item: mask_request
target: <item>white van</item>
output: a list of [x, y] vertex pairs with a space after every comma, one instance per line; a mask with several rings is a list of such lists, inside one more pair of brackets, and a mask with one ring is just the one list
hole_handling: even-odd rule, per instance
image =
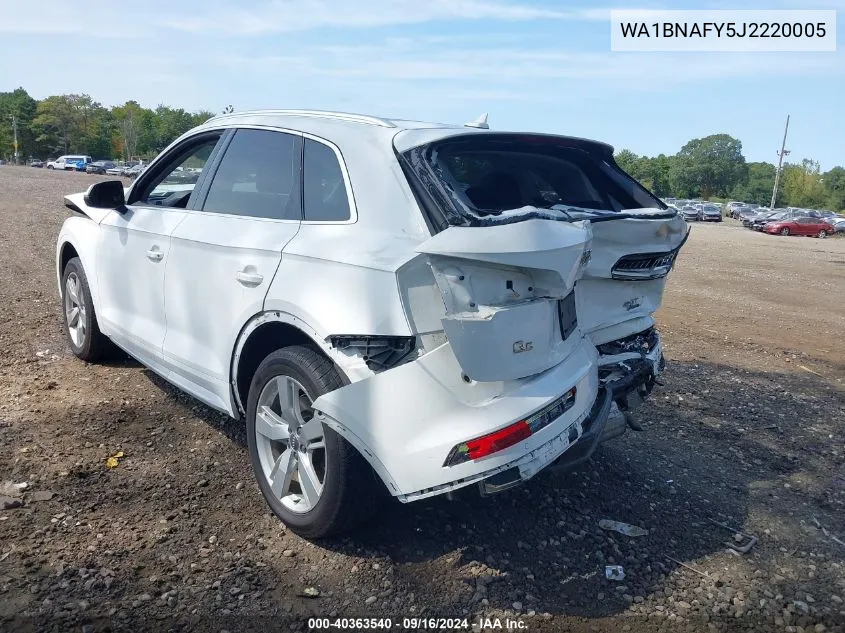
[[83, 155], [64, 155], [53, 161], [49, 161], [46, 165], [47, 169], [73, 170], [80, 171], [85, 171], [86, 165], [92, 161], [92, 157]]

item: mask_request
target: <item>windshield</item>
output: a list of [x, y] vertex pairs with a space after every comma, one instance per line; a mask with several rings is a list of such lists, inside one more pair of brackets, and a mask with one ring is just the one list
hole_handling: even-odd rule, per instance
[[408, 151], [404, 156], [423, 185], [436, 200], [448, 203], [438, 205], [449, 225], [485, 225], [539, 218], [564, 220], [595, 219], [601, 216], [620, 217], [625, 211], [647, 209], [663, 215], [674, 212], [618, 167], [608, 146], [580, 139], [539, 135], [490, 133], [461, 135]]

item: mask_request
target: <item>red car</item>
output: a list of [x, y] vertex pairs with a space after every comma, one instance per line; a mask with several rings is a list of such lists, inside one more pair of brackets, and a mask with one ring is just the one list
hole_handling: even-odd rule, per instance
[[822, 218], [810, 217], [803, 217], [785, 220], [779, 220], [768, 223], [764, 226], [763, 231], [770, 234], [814, 236], [820, 238], [824, 238], [834, 233], [835, 230], [833, 226]]

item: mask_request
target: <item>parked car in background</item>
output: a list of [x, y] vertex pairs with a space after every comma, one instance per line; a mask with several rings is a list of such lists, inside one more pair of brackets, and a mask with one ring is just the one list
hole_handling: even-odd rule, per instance
[[700, 218], [700, 213], [699, 209], [692, 205], [685, 205], [681, 210], [682, 217], [687, 221], [698, 221]]
[[836, 219], [829, 220], [834, 228], [835, 233], [841, 233], [845, 232], [845, 217], [837, 216], [836, 215]]
[[785, 218], [784, 212], [770, 212], [765, 213], [760, 213], [750, 218], [746, 227], [755, 230], [762, 231], [765, 225], [771, 222], [780, 220]]
[[116, 163], [112, 161], [95, 161], [87, 165], [85, 169], [86, 173], [105, 175], [107, 172], [107, 170], [116, 167]]
[[44, 162], [38, 159], [30, 159], [27, 164], [31, 167], [39, 168], [43, 168], [44, 166]]
[[[124, 170], [122, 175], [132, 179], [136, 178], [143, 172], [147, 165], [137, 164], [129, 168]], [[190, 181], [195, 183], [199, 179], [195, 177]]]
[[766, 218], [771, 218], [776, 215], [779, 217], [787, 218], [791, 217], [785, 208], [781, 208], [773, 209], [761, 208], [756, 211], [748, 210], [741, 213], [739, 218], [745, 228], [752, 228], [753, 222]]
[[731, 209], [730, 214], [732, 218], [742, 220], [744, 215], [752, 214], [756, 212], [755, 210], [747, 206], [736, 206]]
[[700, 217], [702, 221], [709, 221], [722, 222], [722, 214], [719, 208], [712, 204], [704, 204], [701, 208], [700, 213]]
[[114, 166], [105, 170], [105, 174], [108, 175], [120, 176], [124, 174], [123, 173], [124, 167], [116, 164]]
[[407, 503], [475, 485], [484, 495], [517, 485], [556, 461], [563, 467], [581, 462], [603, 440], [625, 430], [625, 410], [652, 391], [665, 364], [653, 314], [661, 304], [666, 278], [689, 233], [686, 222], [616, 166], [611, 145], [550, 134], [510, 133], [329, 112], [269, 111], [218, 115], [174, 141], [127, 189], [121, 181], [98, 182], [64, 200], [75, 213], [64, 222], [57, 243], [55, 266], [68, 344], [75, 355], [92, 363], [113, 343], [176, 385], [217, 410], [244, 421], [249, 457], [259, 488], [271, 510], [299, 535], [315, 538], [350, 529], [376, 511], [379, 497], [391, 495]]
[[79, 155], [66, 155], [60, 157], [55, 160], [47, 162], [46, 167], [48, 169], [65, 170], [84, 171], [88, 163], [92, 162], [91, 156]]
[[805, 217], [782, 219], [768, 223], [764, 226], [763, 231], [770, 234], [809, 236], [824, 238], [834, 233], [836, 229], [828, 222], [818, 217], [805, 216]]

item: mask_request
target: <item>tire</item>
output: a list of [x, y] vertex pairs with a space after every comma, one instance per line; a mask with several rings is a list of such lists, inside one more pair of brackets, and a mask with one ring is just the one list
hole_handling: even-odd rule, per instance
[[[75, 257], [68, 261], [62, 275], [62, 304], [64, 316], [63, 323], [68, 342], [75, 356], [87, 362], [95, 362], [105, 356], [114, 349], [110, 340], [102, 334], [99, 328], [87, 278], [79, 258]], [[74, 317], [74, 307], [76, 312]]]
[[47, 168], [49, 170], [54, 170], [54, 167], [50, 165], [48, 165]]
[[780, 231], [780, 235], [784, 236], [788, 236], [790, 235], [790, 231], [789, 228], [785, 227]]
[[823, 239], [827, 237], [828, 235], [827, 231], [825, 230], [820, 230], [818, 234], [818, 238]]
[[[274, 514], [295, 533], [307, 539], [318, 539], [350, 530], [373, 515], [386, 491], [376, 474], [355, 448], [333, 430], [321, 424], [308, 405], [320, 396], [345, 385], [331, 361], [309, 347], [290, 346], [271, 353], [260, 364], [251, 382], [247, 405], [247, 441], [252, 467], [261, 492]], [[293, 394], [288, 401], [295, 407], [283, 413], [278, 394], [280, 384], [283, 390]], [[279, 474], [283, 464], [294, 464], [287, 469], [289, 476]], [[304, 480], [314, 483], [315, 479], [320, 486], [299, 484]], [[307, 446], [319, 446], [321, 433], [323, 447], [310, 450]], [[271, 440], [267, 434], [271, 432], [276, 439]], [[278, 494], [273, 491], [274, 483]]]

